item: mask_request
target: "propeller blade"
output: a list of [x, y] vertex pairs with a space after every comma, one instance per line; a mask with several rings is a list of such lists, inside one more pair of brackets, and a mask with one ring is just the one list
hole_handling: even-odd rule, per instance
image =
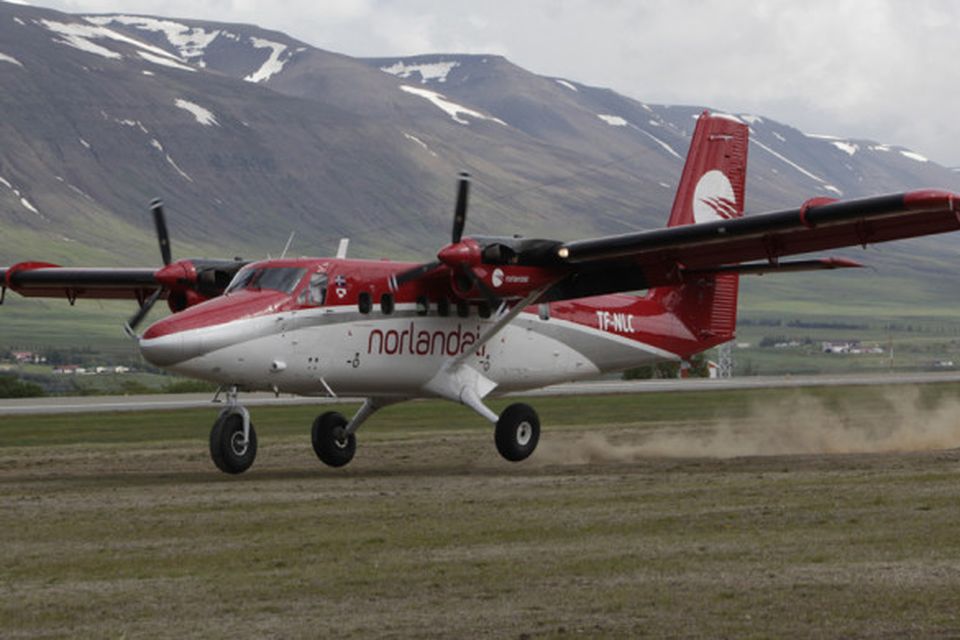
[[444, 264], [439, 261], [432, 261], [434, 262], [425, 263], [395, 275], [390, 276], [389, 283], [392, 290], [396, 290], [405, 283], [412, 281], [424, 276]]
[[466, 219], [468, 195], [470, 182], [468, 173], [461, 172], [460, 176], [453, 228], [452, 235], [452, 243], [456, 244], [460, 242], [464, 230]]
[[159, 242], [162, 259], [165, 266], [170, 264], [172, 259], [168, 232], [163, 211], [163, 204], [161, 199], [157, 198], [151, 202], [150, 206], [154, 219], [155, 226]]
[[135, 330], [152, 308], [164, 291], [164, 287], [160, 287], [148, 298], [144, 302], [138, 311], [125, 323], [124, 328], [127, 334], [131, 336], [135, 336]]
[[464, 265], [462, 271], [472, 283], [484, 296], [490, 304], [493, 309], [497, 308], [501, 302], [500, 298], [489, 288], [469, 266]]

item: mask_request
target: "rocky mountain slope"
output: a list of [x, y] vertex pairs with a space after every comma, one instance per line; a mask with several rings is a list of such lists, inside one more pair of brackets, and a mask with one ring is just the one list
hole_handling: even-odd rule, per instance
[[[157, 259], [145, 203], [157, 195], [167, 200], [175, 253], [223, 256], [277, 254], [294, 231], [293, 252], [313, 255], [333, 251], [337, 237], [350, 236], [357, 254], [427, 257], [447, 240], [457, 171], [469, 171], [475, 179], [468, 232], [533, 234], [565, 239], [657, 227], [665, 222], [699, 106], [653, 105], [569, 79], [537, 76], [498, 56], [439, 55], [357, 60], [255, 26], [124, 15], [79, 16], [0, 1], [0, 264], [38, 257], [54, 261], [153, 264]], [[812, 196], [852, 197], [931, 186], [960, 190], [960, 173], [929, 161], [914, 151], [877, 142], [811, 135], [759, 115], [735, 114], [752, 126], [747, 212], [794, 206]], [[943, 283], [931, 283], [931, 276], [948, 268], [958, 238], [948, 236], [900, 244], [867, 257], [922, 299], [944, 295]], [[778, 293], [816, 299], [821, 287], [802, 278], [776, 286]]]

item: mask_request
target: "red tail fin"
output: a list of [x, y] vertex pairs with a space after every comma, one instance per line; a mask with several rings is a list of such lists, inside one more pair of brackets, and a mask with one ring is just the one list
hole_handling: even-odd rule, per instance
[[[733, 117], [713, 115], [705, 112], [698, 119], [669, 221], [668, 226], [693, 224], [743, 216], [749, 127]], [[654, 294], [664, 306], [678, 316], [702, 342], [708, 343], [703, 348], [728, 341], [734, 337], [735, 331], [738, 290], [738, 274], [698, 277], [680, 286], [657, 289]]]
[[668, 225], [675, 226], [742, 216], [745, 185], [748, 138], [748, 126], [730, 116], [711, 115], [705, 111], [697, 121], [683, 172], [676, 195]]

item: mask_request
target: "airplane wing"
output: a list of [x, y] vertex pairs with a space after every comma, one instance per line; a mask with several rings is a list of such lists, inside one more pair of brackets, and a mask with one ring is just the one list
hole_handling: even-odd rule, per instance
[[854, 262], [832, 259], [799, 263], [779, 262], [783, 257], [850, 246], [865, 246], [869, 244], [960, 230], [960, 195], [938, 190], [923, 190], [845, 201], [837, 201], [821, 198], [809, 201], [799, 208], [702, 223], [677, 226], [636, 233], [563, 243], [556, 248], [556, 264], [567, 266], [571, 272], [546, 297], [555, 300], [674, 284], [682, 281], [685, 275], [730, 272], [752, 273], [860, 266]]
[[119, 299], [135, 299], [141, 302], [160, 286], [155, 268], [66, 268], [43, 262], [23, 262], [7, 268], [0, 267], [0, 285], [5, 289], [10, 289], [26, 297], [64, 297], [72, 302], [78, 298]]

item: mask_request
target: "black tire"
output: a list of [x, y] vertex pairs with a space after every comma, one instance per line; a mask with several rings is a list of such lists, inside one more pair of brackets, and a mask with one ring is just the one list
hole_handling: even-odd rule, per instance
[[530, 456], [537, 446], [540, 432], [540, 423], [536, 411], [528, 405], [521, 403], [516, 403], [507, 407], [501, 414], [497, 422], [495, 430], [495, 439], [496, 447], [501, 456], [509, 461], [515, 462], [523, 460]]
[[240, 474], [250, 468], [255, 460], [257, 451], [257, 438], [253, 423], [250, 423], [248, 442], [243, 443], [243, 419], [240, 414], [232, 413], [220, 417], [213, 425], [210, 435], [210, 453], [214, 463], [221, 471], [231, 474]]
[[315, 419], [312, 428], [312, 443], [315, 453], [322, 462], [331, 467], [343, 467], [353, 459], [356, 449], [356, 439], [355, 434], [346, 435], [344, 430], [348, 423], [345, 417], [340, 413], [331, 411], [323, 413]]

